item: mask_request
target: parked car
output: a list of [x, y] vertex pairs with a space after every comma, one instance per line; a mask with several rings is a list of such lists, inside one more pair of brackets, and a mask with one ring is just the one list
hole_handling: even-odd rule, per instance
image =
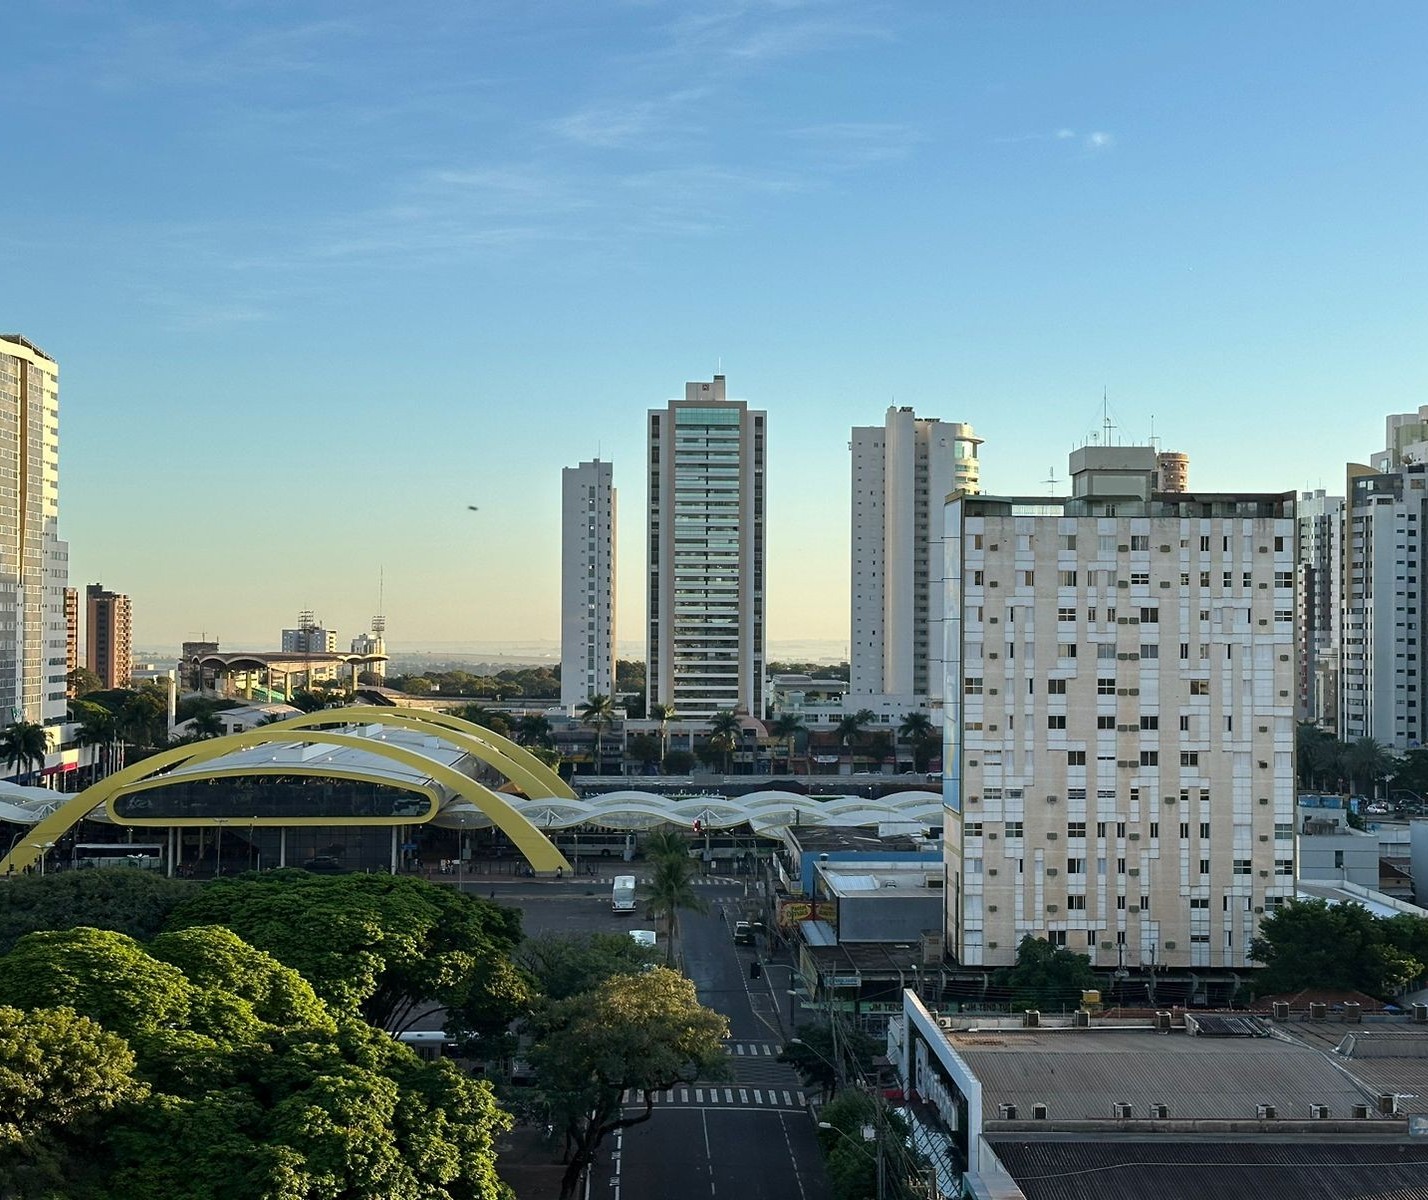
[[752, 924], [747, 921], [737, 921], [734, 928], [733, 940], [737, 944], [753, 945], [755, 941], [755, 931]]

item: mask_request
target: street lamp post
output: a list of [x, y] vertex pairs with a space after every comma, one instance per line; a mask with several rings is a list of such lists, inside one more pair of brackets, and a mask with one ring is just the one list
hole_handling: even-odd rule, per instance
[[223, 827], [227, 822], [227, 818], [213, 818], [213, 823], [217, 829], [215, 845], [215, 878], [221, 877], [222, 857], [222, 837]]
[[46, 868], [46, 860], [48, 852], [55, 847], [55, 843], [51, 841], [43, 843], [31, 843], [31, 848], [37, 849], [39, 852], [40, 877], [44, 877]]
[[[861, 1127], [863, 1145], [861, 1145], [841, 1128], [826, 1121], [819, 1121], [818, 1128], [832, 1131], [851, 1145], [876, 1168], [876, 1200], [885, 1200], [885, 1177], [881, 1147], [877, 1141], [875, 1129], [872, 1125], [865, 1125]], [[876, 1154], [869, 1153], [865, 1144], [869, 1142], [875, 1143]]]

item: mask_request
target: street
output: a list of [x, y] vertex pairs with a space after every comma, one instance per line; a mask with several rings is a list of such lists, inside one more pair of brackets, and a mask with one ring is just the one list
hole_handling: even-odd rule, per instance
[[[732, 943], [733, 904], [745, 894], [743, 881], [715, 878], [697, 884], [711, 911], [707, 915], [681, 913], [683, 964], [703, 1003], [727, 1016], [731, 1028], [727, 1044], [731, 1073], [728, 1079], [679, 1086], [658, 1095], [651, 1120], [622, 1131], [604, 1144], [587, 1194], [599, 1200], [717, 1197], [736, 1197], [741, 1200], [827, 1200], [829, 1191], [803, 1085], [792, 1068], [776, 1061], [784, 1037], [778, 1014], [786, 1012], [786, 967], [768, 967], [759, 980], [748, 978], [755, 948]], [[514, 883], [497, 888], [497, 900], [523, 909], [526, 931], [615, 930], [652, 926], [639, 915], [617, 918], [609, 910], [608, 881], [577, 881], [562, 885]], [[631, 1104], [627, 1116], [642, 1111], [643, 1102]], [[720, 903], [727, 905], [728, 921], [720, 919]]]

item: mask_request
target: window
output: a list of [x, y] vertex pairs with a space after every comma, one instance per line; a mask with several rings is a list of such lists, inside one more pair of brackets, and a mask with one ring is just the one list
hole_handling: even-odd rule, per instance
[[1085, 873], [1086, 863], [1086, 859], [1079, 857], [1068, 857], [1066, 867], [1067, 873], [1072, 875]]
[[1148, 586], [1150, 581], [1150, 577], [1148, 572], [1131, 572], [1130, 577], [1130, 582], [1132, 586]]
[[1152, 839], [1158, 839], [1159, 835], [1159, 822], [1150, 822], [1149, 827], [1149, 837]]
[[1209, 684], [1208, 680], [1190, 680], [1190, 695], [1195, 696], [1209, 696]]
[[1047, 720], [1047, 727], [1051, 730], [1064, 730], [1066, 727], [1066, 714], [1049, 714]]
[[1158, 751], [1140, 751], [1139, 764], [1142, 766], [1158, 766]]
[[1130, 541], [1130, 549], [1133, 551], [1149, 551], [1149, 537], [1146, 535], [1132, 535]]
[[1126, 871], [1126, 860], [1123, 856], [1116, 859], [1116, 871], [1117, 875], [1124, 875]]
[[[1127, 898], [1123, 895], [1116, 896], [1116, 906], [1118, 911], [1125, 911], [1127, 907]], [[1123, 945], [1124, 937], [1123, 930], [1119, 935], [1118, 939]]]
[[1199, 837], [1203, 840], [1208, 840], [1210, 837], [1210, 823], [1206, 821], [1199, 822]]
[[1067, 766], [1086, 766], [1086, 755], [1085, 751], [1072, 750], [1067, 752]]
[[1179, 716], [1179, 730], [1182, 732], [1188, 732], [1190, 728], [1190, 717], [1186, 713]]
[[1183, 642], [1179, 644], [1179, 656], [1182, 661], [1190, 660], [1190, 647], [1189, 643]]
[[1139, 898], [1139, 907], [1141, 911], [1149, 911], [1150, 905], [1150, 896], [1147, 894], [1142, 894]]
[[1067, 838], [1085, 838], [1087, 831], [1087, 827], [1085, 822], [1069, 822], [1067, 828]]
[[1059, 540], [1059, 545], [1061, 550], [1075, 550], [1077, 543], [1076, 534], [1061, 534]]
[[1182, 751], [1180, 755], [1180, 765], [1183, 767], [1198, 767], [1198, 751]]
[[1102, 821], [1096, 823], [1096, 836], [1099, 838], [1105, 838], [1107, 831], [1107, 827], [1106, 822]]
[[983, 832], [983, 827], [981, 822], [968, 822], [964, 824], [964, 836], [969, 838], [974, 837], [981, 837]]
[[1275, 859], [1274, 872], [1276, 876], [1293, 876], [1293, 859]]
[[1114, 678], [1106, 678], [1102, 677], [1097, 679], [1097, 695], [1115, 695], [1116, 691], [1116, 682]]
[[1097, 657], [1098, 661], [1114, 661], [1116, 657], [1116, 648], [1114, 643], [1099, 643], [1097, 646]]
[[979, 695], [983, 694], [983, 686], [984, 682], [983, 677], [966, 677], [964, 685], [964, 692], [968, 695]]
[[1066, 680], [1062, 679], [1049, 679], [1047, 682], [1047, 693], [1053, 695], [1062, 695], [1066, 694]]
[[1115, 730], [1116, 726], [1116, 719], [1114, 715], [1098, 715], [1097, 720], [1097, 728], [1100, 730]]
[[1074, 623], [1077, 619], [1077, 612], [1075, 608], [1071, 607], [1058, 607], [1057, 618], [1058, 622], [1065, 622]]
[[1008, 821], [1005, 825], [1005, 837], [1009, 839], [1024, 837], [1023, 828], [1024, 830], [1023, 822], [1019, 821]]
[[1148, 715], [1142, 715], [1139, 719], [1139, 728], [1144, 731], [1158, 730], [1158, 715], [1150, 714]]
[[1291, 588], [1293, 585], [1293, 572], [1276, 572], [1274, 576], [1274, 586], [1277, 588]]
[[1069, 911], [1084, 911], [1086, 908], [1086, 897], [1083, 895], [1068, 895], [1067, 900], [1067, 907]]
[[1274, 840], [1293, 840], [1294, 835], [1292, 823], [1276, 823], [1274, 827]]
[[1142, 643], [1139, 650], [1141, 660], [1158, 660], [1158, 644], [1152, 643]]
[[1077, 645], [1074, 643], [1063, 643], [1058, 646], [1058, 657], [1068, 659], [1077, 657]]
[[1210, 860], [1205, 858], [1199, 859], [1199, 874], [1202, 876], [1207, 876], [1210, 872]]
[[1189, 902], [1189, 906], [1191, 910], [1209, 910], [1209, 899], [1202, 897], [1192, 897]]
[[1211, 547], [1210, 542], [1211, 540], [1209, 536], [1201, 536], [1199, 540], [1199, 548], [1202, 553], [1209, 552]]
[[1158, 607], [1143, 607], [1140, 608], [1140, 620], [1142, 624], [1151, 623], [1158, 623]]
[[1247, 876], [1252, 874], [1252, 860], [1248, 859], [1234, 859], [1232, 873], [1238, 876]]
[[1063, 570], [1058, 572], [1058, 586], [1063, 587], [1075, 587], [1077, 584], [1077, 572], [1074, 570]]

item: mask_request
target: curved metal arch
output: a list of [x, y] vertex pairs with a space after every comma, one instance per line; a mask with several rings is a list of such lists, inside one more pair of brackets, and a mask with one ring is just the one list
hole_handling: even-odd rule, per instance
[[[85, 816], [132, 783], [139, 782], [160, 771], [196, 758], [196, 752], [221, 743], [224, 750], [235, 750], [289, 741], [279, 724], [168, 750], [126, 767], [80, 792], [33, 828], [29, 839], [0, 860], [0, 875], [29, 868], [39, 857], [41, 847], [56, 840]], [[571, 869], [571, 864], [540, 830], [501, 796], [466, 776], [408, 749], [372, 739], [317, 730], [310, 732], [305, 740], [336, 746], [364, 750], [414, 768], [476, 805], [510, 838], [532, 866], [540, 870]]]
[[[430, 710], [362, 705], [354, 705], [340, 708], [319, 710], [266, 725], [264, 729], [300, 729], [334, 723], [365, 724], [398, 724], [415, 727], [432, 726], [449, 734], [463, 735], [461, 745], [526, 789], [532, 799], [558, 798], [577, 799], [576, 793], [559, 775], [528, 750], [512, 740], [483, 727], [445, 713], [438, 713]], [[484, 748], [485, 753], [477, 753], [472, 744]], [[349, 716], [361, 718], [355, 721], [345, 720]]]

